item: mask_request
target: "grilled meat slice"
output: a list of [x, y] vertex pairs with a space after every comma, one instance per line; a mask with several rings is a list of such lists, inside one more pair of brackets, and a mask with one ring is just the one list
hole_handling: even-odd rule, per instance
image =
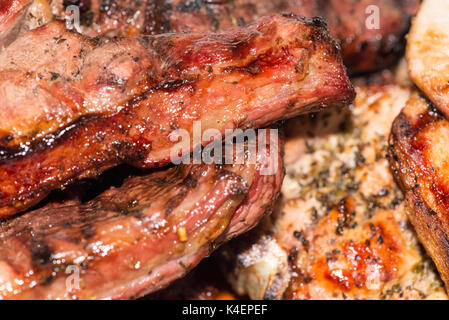
[[[80, 177], [91, 176], [117, 164], [125, 162], [144, 168], [157, 167], [171, 162], [170, 154], [179, 143], [177, 134], [184, 128], [194, 139], [193, 129], [198, 127], [202, 134], [208, 129], [215, 129], [224, 134], [225, 129], [261, 127], [278, 120], [319, 109], [352, 101], [354, 92], [345, 72], [336, 46], [319, 20], [308, 20], [291, 17], [272, 16], [263, 18], [253, 25], [217, 34], [172, 34], [138, 39], [124, 38], [107, 41], [91, 40], [65, 30], [62, 24], [54, 22], [32, 31], [12, 44], [1, 55], [0, 112], [4, 146], [0, 161], [0, 216], [6, 216], [25, 209], [39, 201], [50, 191]], [[57, 127], [61, 128], [53, 134], [46, 134]], [[35, 141], [43, 131], [44, 137]]]
[[448, 48], [449, 44], [449, 36], [447, 18], [449, 11], [449, 5], [448, 1], [430, 0], [425, 0], [422, 5], [417, 16], [414, 21], [407, 45], [407, 59], [411, 77], [415, 83], [427, 96], [434, 104], [416, 94], [410, 99], [402, 112], [395, 120], [392, 130], [390, 142], [391, 163], [396, 177], [406, 194], [409, 216], [423, 244], [434, 261], [448, 289], [449, 285], [449, 269], [448, 246], [449, 224], [446, 216], [448, 211], [447, 200], [447, 162], [449, 158], [449, 154], [446, 149], [449, 122], [443, 117], [440, 111], [447, 117], [449, 113], [448, 105], [449, 88], [448, 84], [449, 60]]
[[415, 83], [442, 112], [449, 116], [449, 42], [449, 21], [447, 18], [449, 14], [449, 2], [444, 0], [425, 0], [422, 5], [416, 18], [415, 18], [408, 38], [406, 56], [409, 68], [409, 72], [412, 79]]
[[237, 239], [223, 254], [234, 262], [234, 269], [227, 268], [226, 272], [238, 294], [249, 294], [251, 298], [322, 299], [426, 299], [447, 298], [443, 286], [431, 261], [420, 247], [417, 236], [408, 221], [401, 191], [394, 181], [387, 158], [388, 138], [393, 120], [406, 102], [411, 91], [393, 85], [359, 87], [353, 110], [341, 110], [328, 111], [308, 119], [304, 116], [287, 123], [285, 154], [286, 176], [282, 189], [282, 200], [274, 214], [264, 220], [263, 226], [253, 233]]
[[[276, 143], [276, 153], [258, 153], [255, 162], [247, 151], [242, 164], [224, 165], [181, 165], [165, 170], [130, 178], [120, 188], [112, 188], [87, 203], [44, 207], [0, 224], [0, 297], [4, 299], [76, 299], [105, 298], [120, 299], [140, 296], [160, 289], [184, 275], [221, 243], [252, 228], [265, 213], [270, 211], [279, 193], [284, 173], [282, 166], [280, 141], [271, 136], [267, 144]], [[263, 168], [275, 164], [277, 169], [271, 174], [264, 173]], [[80, 278], [74, 279], [75, 273]]]
[[396, 177], [406, 194], [408, 214], [423, 244], [434, 261], [447, 287], [449, 287], [449, 249], [448, 245], [449, 229], [448, 209], [448, 169], [449, 153], [447, 152], [449, 123], [437, 110], [434, 105], [416, 93], [408, 102], [393, 124], [390, 141], [390, 161]]
[[276, 0], [272, 1], [262, 0], [220, 0], [216, 1], [198, 0], [145, 0], [141, 1], [119, 0], [80, 0], [64, 1], [54, 1], [54, 6], [59, 8], [60, 15], [64, 16], [64, 7], [75, 4], [80, 5], [81, 27], [84, 33], [93, 36], [107, 33], [115, 35], [158, 34], [168, 32], [215, 31], [237, 25], [242, 26], [264, 16], [279, 13], [292, 13], [309, 17], [320, 16], [326, 20], [333, 36], [341, 41], [344, 61], [352, 74], [382, 69], [396, 61], [400, 56], [405, 45], [405, 35], [408, 30], [411, 16], [415, 13], [421, 0], [318, 0]]

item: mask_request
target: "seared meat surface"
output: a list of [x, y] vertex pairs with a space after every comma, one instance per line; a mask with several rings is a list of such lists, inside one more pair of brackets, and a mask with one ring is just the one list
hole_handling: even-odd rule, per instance
[[[280, 153], [282, 147], [279, 140], [267, 142], [276, 144], [276, 153], [257, 154], [256, 163], [252, 163], [250, 153], [246, 152], [243, 164], [225, 165], [181, 165], [165, 170], [130, 178], [119, 188], [112, 188], [87, 203], [77, 203], [49, 205], [0, 224], [0, 297], [4, 299], [102, 299], [106, 298], [119, 299], [137, 297], [161, 289], [174, 280], [181, 278], [221, 243], [252, 228], [266, 212], [270, 212], [279, 193], [284, 173]], [[264, 174], [262, 169], [269, 163], [276, 165], [277, 170], [270, 175]], [[79, 278], [68, 277], [77, 270]]]
[[112, 166], [126, 162], [145, 169], [171, 163], [170, 151], [178, 144], [178, 129], [186, 129], [192, 139], [195, 122], [200, 124], [201, 135], [206, 129], [215, 129], [224, 134], [225, 129], [262, 127], [276, 121], [333, 105], [340, 105], [352, 101], [354, 92], [345, 72], [337, 47], [320, 21], [291, 17], [272, 16], [264, 18], [246, 28], [238, 28], [216, 34], [174, 34], [140, 38], [97, 39], [92, 40], [65, 30], [61, 22], [53, 22], [29, 32], [8, 47], [0, 56], [0, 105], [0, 112], [4, 146], [0, 158], [0, 216], [7, 216], [35, 204], [52, 190], [80, 177], [87, 177], [99, 173]]
[[423, 244], [434, 261], [448, 289], [449, 286], [449, 249], [448, 238], [449, 234], [448, 203], [448, 168], [449, 152], [447, 151], [449, 123], [446, 119], [449, 114], [448, 104], [449, 100], [448, 74], [449, 68], [449, 36], [447, 15], [449, 14], [449, 5], [448, 1], [432, 0], [425, 0], [413, 24], [407, 47], [407, 59], [411, 77], [417, 86], [425, 93], [426, 97], [415, 94], [409, 101], [395, 121], [392, 129], [390, 143], [391, 164], [396, 177], [406, 194], [409, 216]]
[[[261, 17], [278, 13], [290, 13], [310, 17], [319, 16], [325, 19], [334, 38], [339, 39], [342, 46], [343, 58], [351, 73], [359, 73], [382, 69], [396, 61], [403, 51], [405, 44], [404, 37], [409, 27], [410, 18], [417, 10], [420, 0], [304, 0], [220, 0], [216, 1], [200, 0], [145, 0], [141, 1], [125, 0], [59, 0], [53, 2], [63, 17], [64, 8], [68, 5], [78, 4], [81, 9], [81, 25], [83, 33], [93, 36], [106, 33], [131, 35], [142, 34], [158, 34], [168, 32], [216, 31], [234, 26], [242, 26], [252, 22]], [[367, 10], [377, 6], [379, 16], [373, 16], [378, 12]], [[374, 26], [377, 21], [380, 26]]]
[[448, 201], [448, 167], [449, 155], [447, 151], [449, 127], [449, 121], [444, 118], [434, 105], [416, 93], [408, 102], [406, 106], [396, 119], [393, 125], [390, 141], [390, 157], [393, 170], [406, 195], [408, 211], [409, 216], [423, 244], [434, 261], [447, 287], [449, 286], [449, 261], [448, 257], [449, 249], [447, 240], [449, 236]]
[[238, 294], [247, 294], [254, 299], [432, 299], [447, 298], [443, 286], [433, 265], [420, 246], [416, 234], [408, 221], [401, 191], [394, 181], [387, 158], [389, 133], [393, 120], [410, 96], [411, 90], [392, 85], [360, 87], [356, 90], [358, 94], [353, 108], [328, 111], [310, 117], [304, 116], [287, 122], [287, 134], [284, 159], [287, 173], [282, 189], [282, 200], [274, 214], [267, 218], [257, 230], [236, 240], [222, 253], [228, 261], [234, 261], [233, 270], [227, 265], [224, 269]]

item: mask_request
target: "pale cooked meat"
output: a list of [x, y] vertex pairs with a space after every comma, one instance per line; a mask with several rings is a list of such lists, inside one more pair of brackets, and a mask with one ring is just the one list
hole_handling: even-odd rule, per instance
[[449, 154], [448, 150], [449, 140], [449, 121], [442, 116], [432, 103], [415, 93], [395, 121], [393, 125], [390, 142], [390, 157], [393, 170], [406, 195], [409, 216], [423, 244], [434, 261], [447, 287], [449, 287], [449, 204], [448, 200], [449, 170]]
[[238, 294], [247, 294], [254, 299], [428, 299], [447, 298], [443, 286], [431, 261], [421, 248], [412, 227], [408, 222], [402, 193], [394, 182], [387, 159], [388, 139], [392, 122], [410, 96], [410, 90], [393, 85], [358, 87], [355, 105], [347, 110], [328, 111], [313, 117], [304, 116], [287, 122], [287, 137], [285, 159], [287, 173], [282, 190], [282, 200], [274, 215], [268, 217], [257, 231], [236, 241], [223, 254], [228, 260], [234, 262], [233, 269], [227, 267], [225, 271]]
[[443, 0], [425, 0], [413, 22], [411, 30], [408, 38], [406, 54], [410, 74], [413, 81], [442, 112], [449, 116], [449, 18], [449, 1]]
[[0, 51], [6, 47], [18, 37], [28, 31], [49, 22], [53, 19], [52, 9], [47, 1], [48, 0], [2, 0], [0, 3]]
[[184, 128], [193, 137], [194, 122], [199, 121], [202, 133], [213, 128], [224, 134], [225, 129], [262, 127], [278, 120], [334, 105], [339, 105], [351, 102], [355, 94], [348, 79], [336, 45], [319, 19], [310, 20], [296, 17], [271, 16], [263, 18], [246, 28], [236, 28], [217, 34], [172, 34], [141, 38], [91, 39], [67, 31], [61, 23], [53, 22], [29, 32], [9, 46], [0, 56], [0, 114], [3, 151], [0, 156], [0, 216], [7, 216], [35, 204], [52, 190], [80, 177], [92, 176], [120, 163], [126, 162], [144, 168], [161, 166], [171, 162], [170, 154], [178, 142], [172, 135]]
[[[182, 165], [161, 171], [131, 178], [118, 188], [112, 188], [87, 203], [72, 203], [46, 206], [0, 224], [0, 299], [120, 299], [137, 297], [159, 290], [187, 273], [220, 244], [254, 227], [264, 214], [270, 212], [281, 188], [284, 173], [280, 154], [282, 147], [279, 140], [270, 139], [266, 148], [271, 150], [270, 144], [275, 143], [275, 153], [265, 153], [258, 151], [255, 164], [249, 149], [245, 153], [243, 164], [223, 165], [212, 164]], [[78, 285], [67, 286], [67, 267], [72, 273], [78, 268]], [[268, 175], [263, 169], [266, 165], [275, 165], [273, 173]]]

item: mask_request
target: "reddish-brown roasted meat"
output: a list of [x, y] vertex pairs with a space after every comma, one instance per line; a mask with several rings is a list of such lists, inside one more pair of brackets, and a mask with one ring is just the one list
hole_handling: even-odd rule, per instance
[[[353, 100], [354, 92], [346, 74], [337, 48], [319, 19], [309, 20], [293, 17], [272, 16], [260, 19], [257, 23], [245, 28], [236, 28], [219, 34], [176, 34], [139, 38], [97, 39], [91, 40], [65, 30], [61, 23], [53, 22], [28, 33], [9, 46], [0, 56], [0, 111], [3, 147], [0, 163], [0, 216], [7, 216], [35, 204], [53, 189], [64, 185], [77, 178], [91, 176], [117, 164], [125, 162], [144, 168], [160, 166], [170, 162], [170, 153], [178, 143], [174, 136], [179, 128], [187, 130], [191, 138], [195, 121], [201, 125], [201, 133], [208, 129], [215, 129], [223, 133], [225, 129], [263, 127], [275, 121], [332, 105], [345, 104]], [[210, 138], [201, 142], [207, 144]]]
[[[268, 144], [274, 143], [276, 152], [257, 153], [256, 161], [251, 163], [248, 152], [242, 165], [182, 165], [147, 175], [130, 178], [120, 188], [112, 188], [88, 203], [51, 206], [47, 206], [1, 224], [0, 243], [0, 298], [7, 299], [76, 299], [107, 298], [120, 299], [140, 296], [158, 290], [184, 275], [193, 268], [220, 243], [252, 228], [266, 212], [270, 212], [279, 193], [283, 177], [283, 171], [280, 153], [281, 145], [272, 135]], [[276, 169], [269, 175], [262, 171], [269, 165]]]
[[51, 12], [42, 4], [48, 1], [58, 17], [65, 18], [74, 13], [68, 6], [75, 5], [79, 7], [80, 21], [80, 29], [85, 35], [94, 36], [106, 34], [115, 35], [136, 35], [186, 31], [191, 32], [210, 31], [214, 32], [233, 26], [243, 26], [263, 16], [279, 13], [293, 13], [309, 17], [320, 16], [326, 20], [333, 36], [341, 41], [345, 63], [351, 73], [359, 73], [382, 69], [394, 62], [400, 56], [405, 44], [404, 36], [408, 29], [411, 16], [416, 13], [421, 0], [270, 0], [141, 0], [20, 0], [16, 3], [39, 3], [33, 14], [37, 19], [32, 17], [32, 23], [22, 21], [28, 7], [21, 5], [24, 9], [20, 12], [12, 1], [6, 1], [5, 8], [13, 7], [2, 16], [0, 12], [0, 21], [13, 21], [16, 26], [26, 25], [7, 32], [0, 27], [0, 47], [8, 43], [30, 25], [39, 25], [51, 18]]
[[140, 1], [125, 0], [54, 0], [53, 4], [64, 17], [63, 10], [73, 4], [80, 6], [81, 28], [85, 34], [93, 36], [106, 33], [131, 35], [142, 34], [158, 34], [167, 32], [192, 31], [215, 31], [233, 26], [244, 26], [260, 17], [277, 13], [292, 13], [309, 17], [320, 16], [325, 19], [333, 36], [341, 41], [344, 61], [352, 74], [382, 69], [395, 61], [400, 56], [405, 44], [405, 35], [408, 30], [411, 16], [417, 11], [420, 0], [276, 0], [147, 0]]

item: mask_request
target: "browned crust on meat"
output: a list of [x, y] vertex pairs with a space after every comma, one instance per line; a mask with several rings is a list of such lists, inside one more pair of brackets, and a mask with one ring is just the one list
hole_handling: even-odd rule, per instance
[[447, 288], [449, 284], [449, 237], [448, 200], [448, 187], [444, 178], [446, 168], [447, 154], [444, 149], [436, 149], [448, 145], [446, 131], [449, 127], [449, 122], [443, 118], [434, 106], [424, 98], [416, 94], [408, 102], [406, 106], [394, 122], [391, 133], [389, 150], [391, 166], [395, 176], [406, 195], [408, 215], [416, 230], [421, 242], [434, 261]]

